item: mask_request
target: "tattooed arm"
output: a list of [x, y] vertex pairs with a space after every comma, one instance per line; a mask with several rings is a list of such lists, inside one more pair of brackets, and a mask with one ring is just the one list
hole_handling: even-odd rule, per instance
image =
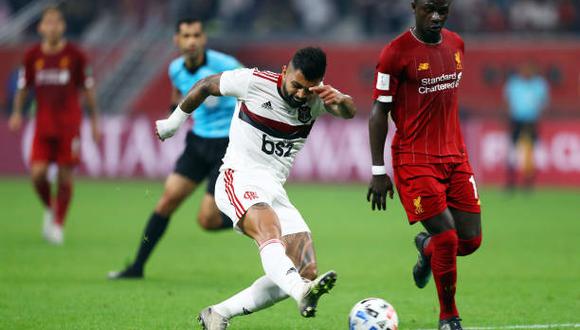
[[207, 97], [211, 95], [216, 96], [221, 96], [220, 89], [220, 80], [222, 73], [218, 74], [212, 75], [198, 81], [192, 88], [181, 103], [167, 119], [156, 121], [156, 134], [162, 141], [173, 136], [179, 127], [185, 122], [192, 112], [204, 102]]

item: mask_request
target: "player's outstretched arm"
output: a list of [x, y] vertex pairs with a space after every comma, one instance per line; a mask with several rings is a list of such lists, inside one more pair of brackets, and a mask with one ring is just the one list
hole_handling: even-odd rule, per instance
[[97, 143], [101, 140], [101, 133], [99, 124], [98, 111], [96, 92], [94, 87], [88, 87], [84, 89], [85, 97], [90, 119], [93, 140]]
[[15, 95], [13, 105], [13, 110], [8, 123], [10, 130], [14, 132], [18, 131], [22, 125], [22, 112], [26, 98], [28, 94], [28, 90], [26, 88], [18, 89]]
[[174, 86], [172, 86], [172, 89], [169, 109], [169, 113], [172, 113], [174, 109], [178, 106], [179, 102], [181, 101], [183, 97], [178, 89]]
[[372, 210], [386, 210], [386, 199], [387, 193], [392, 200], [393, 197], [393, 187], [391, 179], [386, 173], [384, 162], [384, 151], [386, 138], [388, 131], [388, 114], [391, 110], [392, 104], [375, 101], [372, 108], [369, 120], [369, 134], [372, 159], [372, 176], [367, 195], [367, 201], [371, 202]]
[[198, 81], [190, 90], [184, 99], [167, 119], [156, 121], [156, 134], [160, 140], [164, 140], [174, 135], [177, 130], [187, 119], [194, 110], [201, 105], [208, 96], [221, 96], [220, 89], [220, 83], [221, 73], [209, 76]]
[[352, 119], [356, 114], [357, 110], [354, 103], [353, 99], [348, 95], [342, 93], [330, 85], [322, 85], [318, 86], [312, 87], [309, 90], [317, 94], [324, 103], [326, 110], [333, 115], [339, 117], [346, 119]]

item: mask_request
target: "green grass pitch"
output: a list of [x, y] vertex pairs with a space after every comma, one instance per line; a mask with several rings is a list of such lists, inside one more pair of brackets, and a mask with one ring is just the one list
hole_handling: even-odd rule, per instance
[[[197, 206], [202, 194], [199, 190], [174, 216], [166, 234], [148, 264], [145, 280], [116, 282], [106, 280], [106, 272], [118, 269], [134, 256], [145, 222], [163, 189], [160, 181], [105, 181], [78, 180], [66, 229], [65, 245], [61, 247], [50, 246], [40, 238], [42, 210], [26, 178], [0, 178], [1, 217], [0, 226], [0, 329], [191, 329], [193, 319], [203, 307], [220, 301], [251, 284], [262, 272], [255, 244], [249, 239], [231, 231], [216, 233], [203, 232], [196, 223]], [[466, 327], [475, 327], [532, 324], [580, 323], [580, 190], [541, 189], [533, 193], [510, 196], [497, 189], [481, 189], [484, 237], [482, 248], [476, 254], [458, 260], [458, 306]], [[293, 301], [287, 300], [266, 310], [232, 320], [231, 329], [346, 329], [349, 310], [360, 299], [373, 296], [384, 298], [394, 305], [399, 315], [401, 329], [435, 328], [438, 309], [433, 282], [421, 291], [414, 287], [410, 271], [417, 256], [411, 240], [420, 227], [408, 225], [397, 197], [389, 203], [389, 212], [372, 212], [366, 200], [366, 187], [362, 185], [316, 185], [290, 184], [287, 188], [291, 199], [302, 213], [313, 231], [320, 272], [335, 268], [339, 276], [335, 289], [321, 300], [316, 319], [301, 319]]]

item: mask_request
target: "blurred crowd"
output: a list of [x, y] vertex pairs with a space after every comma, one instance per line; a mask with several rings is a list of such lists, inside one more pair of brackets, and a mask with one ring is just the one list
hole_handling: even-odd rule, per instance
[[515, 31], [562, 32], [567, 31], [576, 32], [580, 31], [580, 1], [576, 0], [462, 0], [454, 2], [454, 9], [457, 14], [452, 16], [450, 23], [456, 30], [470, 32], [498, 32]]
[[[359, 37], [370, 37], [399, 32], [407, 28], [412, 20], [410, 5], [411, 0], [291, 0], [287, 1], [269, 0], [68, 0], [63, 2], [68, 22], [68, 32], [72, 35], [79, 35], [100, 15], [106, 12], [136, 24], [144, 24], [152, 15], [171, 25], [177, 18], [187, 16], [196, 16], [205, 20], [213, 33], [225, 35], [232, 33], [251, 33], [255, 36], [304, 33], [349, 34]], [[567, 32], [572, 33], [580, 31], [580, 0], [455, 0], [453, 6], [448, 27], [459, 32], [487, 33], [519, 32]], [[29, 4], [31, 0], [0, 0], [0, 24], [7, 21], [11, 15]]]
[[[411, 0], [292, 0], [288, 1], [266, 0], [173, 0], [174, 8], [173, 16], [177, 16], [189, 10], [198, 12], [204, 18], [217, 23], [226, 31], [254, 31], [258, 33], [300, 31], [309, 33], [354, 30], [359, 34], [369, 36], [397, 33], [407, 28], [412, 20], [410, 5]], [[453, 4], [449, 24], [450, 28], [459, 32], [491, 33], [514, 32], [580, 32], [580, 0], [455, 0]]]

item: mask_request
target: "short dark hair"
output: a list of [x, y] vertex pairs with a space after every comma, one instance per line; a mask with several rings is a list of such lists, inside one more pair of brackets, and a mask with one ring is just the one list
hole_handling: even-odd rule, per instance
[[59, 14], [62, 20], [64, 20], [64, 15], [61, 7], [60, 7], [56, 5], [47, 5], [42, 11], [40, 16], [41, 20], [48, 14], [52, 12]]
[[182, 18], [177, 21], [175, 28], [175, 33], [179, 33], [180, 31], [180, 27], [182, 24], [186, 24], [188, 25], [196, 23], [200, 23], [203, 31], [203, 23], [201, 19], [193, 17], [185, 17], [187, 18]]
[[294, 69], [301, 71], [305, 78], [309, 81], [313, 81], [324, 77], [325, 72], [326, 68], [326, 56], [325, 52], [321, 49], [317, 47], [306, 47], [298, 50], [293, 56], [291, 62]]

